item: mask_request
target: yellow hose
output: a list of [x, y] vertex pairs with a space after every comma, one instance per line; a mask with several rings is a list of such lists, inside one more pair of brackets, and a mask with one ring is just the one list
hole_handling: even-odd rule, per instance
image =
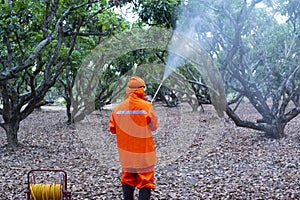
[[61, 184], [30, 184], [30, 189], [33, 200], [60, 200], [62, 196], [62, 188]]

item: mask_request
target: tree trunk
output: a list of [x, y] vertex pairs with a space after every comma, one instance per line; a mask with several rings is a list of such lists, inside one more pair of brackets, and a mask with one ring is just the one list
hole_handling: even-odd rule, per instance
[[70, 124], [72, 123], [72, 119], [71, 106], [71, 101], [68, 99], [66, 99], [67, 105], [66, 103], [67, 116], [68, 120], [67, 123]]
[[268, 131], [266, 131], [266, 136], [271, 138], [278, 139], [285, 137], [284, 130], [286, 124], [283, 123], [278, 120], [274, 120], [270, 125], [269, 123], [270, 127]]
[[10, 150], [16, 150], [18, 147], [18, 137], [19, 123], [21, 123], [17, 120], [13, 120], [9, 122], [4, 124], [4, 128], [6, 132], [7, 140], [7, 148]]

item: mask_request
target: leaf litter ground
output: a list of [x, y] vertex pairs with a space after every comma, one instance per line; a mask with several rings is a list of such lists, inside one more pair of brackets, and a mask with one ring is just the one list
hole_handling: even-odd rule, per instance
[[[279, 140], [270, 139], [253, 130], [236, 127], [229, 119], [225, 119], [224, 125], [220, 126], [220, 122], [211, 106], [206, 105], [204, 113], [198, 111], [197, 113], [177, 108], [167, 109], [159, 105], [155, 108], [160, 120], [161, 127], [154, 134], [157, 149], [158, 159], [155, 176], [157, 188], [152, 194], [152, 199], [300, 199], [300, 124], [300, 116], [290, 122], [286, 130], [287, 137]], [[68, 190], [72, 192], [73, 199], [121, 199], [120, 176], [121, 172], [116, 149], [115, 136], [109, 133], [107, 125], [111, 110], [107, 109], [96, 111], [85, 120], [77, 125], [66, 125], [65, 111], [54, 107], [43, 107], [41, 111], [36, 111], [22, 122], [19, 134], [20, 148], [16, 153], [7, 152], [5, 146], [6, 142], [5, 133], [2, 129], [0, 135], [0, 145], [1, 160], [0, 199], [26, 199], [24, 193], [26, 188], [27, 174], [31, 169], [44, 168], [66, 170], [68, 177]], [[247, 113], [245, 116], [253, 117], [257, 116], [246, 103], [240, 112]]]

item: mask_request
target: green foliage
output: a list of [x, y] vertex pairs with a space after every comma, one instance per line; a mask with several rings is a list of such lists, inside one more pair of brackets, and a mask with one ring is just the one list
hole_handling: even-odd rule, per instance
[[32, 1], [24, 0], [26, 1], [13, 1], [12, 8], [5, 4], [0, 4], [1, 13], [0, 14], [0, 40], [2, 45], [0, 45], [1, 56], [1, 60], [6, 59], [7, 51], [6, 45], [8, 45], [8, 40], [11, 44], [10, 47], [12, 52], [14, 52], [14, 57], [12, 61], [12, 65], [16, 65], [28, 56], [38, 41], [39, 42], [42, 38], [42, 32], [40, 24], [42, 20], [42, 12], [43, 14], [42, 6], [40, 2], [33, 4]]
[[293, 22], [291, 23], [296, 23], [297, 20], [299, 24], [300, 16], [300, 5], [298, 0], [288, 0], [287, 2], [286, 0], [285, 6], [282, 7], [282, 13], [283, 15], [287, 15], [289, 17], [289, 21]]
[[[1, 13], [0, 14], [0, 38], [1, 42], [0, 49], [1, 52], [0, 59], [7, 62], [1, 62], [1, 70], [13, 68], [21, 63], [30, 56], [37, 44], [38, 44], [54, 31], [58, 19], [65, 10], [72, 6], [81, 5], [83, 1], [61, 1], [58, 7], [54, 7], [51, 1], [37, 1], [33, 2], [28, 0], [23, 1], [13, 1], [11, 8], [6, 4], [0, 4]], [[128, 28], [128, 26], [121, 17], [109, 9], [108, 5], [104, 1], [99, 3], [90, 4], [90, 6], [84, 6], [73, 11], [64, 22], [64, 35], [65, 33], [64, 43], [59, 50], [59, 59], [64, 61], [66, 66], [71, 66], [73, 70], [78, 68], [87, 54], [96, 46], [99, 41], [100, 37], [106, 37]], [[54, 49], [58, 45], [58, 40], [54, 40], [46, 46], [38, 57], [39, 59], [31, 69], [37, 69], [43, 73], [43, 63], [49, 62]], [[76, 34], [76, 29], [81, 26], [80, 31], [85, 34], [77, 36], [75, 49], [71, 49], [71, 45], [74, 40], [73, 36]], [[11, 52], [13, 52], [13, 59], [10, 58]], [[25, 75], [22, 71], [19, 76]], [[49, 17], [54, 14], [53, 18]], [[38, 85], [39, 79], [36, 80]], [[46, 21], [50, 19], [52, 21]]]
[[[5, 121], [1, 126], [5, 123], [10, 124], [10, 120], [22, 120], [32, 112], [36, 104], [44, 98], [63, 96], [65, 99], [67, 107], [70, 105], [71, 91], [78, 70], [87, 56], [102, 40], [129, 28], [129, 24], [119, 15], [114, 13], [107, 1], [101, 1], [89, 2], [78, 0], [66, 1], [68, 0], [54, 1], [32, 1], [28, 0], [20, 1], [16, 0], [9, 4], [6, 2], [0, 4], [0, 38], [1, 84], [1, 91], [3, 99], [10, 100], [5, 102], [4, 109], [0, 110], [1, 114], [6, 114]], [[21, 106], [25, 109], [20, 110]]]
[[162, 26], [168, 28], [170, 28], [175, 27], [177, 16], [177, 9], [180, 3], [180, 1], [176, 0], [162, 0], [158, 1], [148, 0], [140, 0], [138, 6], [135, 7], [135, 10], [138, 14], [142, 22], [143, 22], [150, 25]]

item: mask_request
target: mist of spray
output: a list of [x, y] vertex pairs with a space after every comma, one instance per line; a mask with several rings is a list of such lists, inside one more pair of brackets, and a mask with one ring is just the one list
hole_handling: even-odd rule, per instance
[[[164, 81], [171, 75], [173, 71], [175, 71], [184, 63], [184, 59], [178, 55], [183, 55], [184, 53], [181, 54], [180, 52], [184, 52], [186, 50], [185, 45], [185, 40], [178, 41], [178, 39], [173, 33], [173, 37], [171, 37], [169, 44], [167, 49], [169, 53], [167, 59], [162, 80], [152, 99], [151, 104], [155, 99], [155, 98], [159, 91]], [[174, 31], [175, 32], [182, 35], [186, 38], [193, 40], [197, 39], [196, 38], [196, 29], [195, 31], [196, 24], [200, 21], [199, 17], [193, 17], [195, 13], [190, 14], [192, 13], [190, 12], [196, 12], [196, 10], [192, 9], [188, 9], [184, 3], [179, 9], [181, 10], [181, 14], [177, 22], [176, 27]], [[175, 52], [175, 48], [176, 48], [176, 52], [178, 52], [179, 49], [179, 53], [172, 53], [173, 52]], [[185, 22], [182, 21], [184, 20]]]

